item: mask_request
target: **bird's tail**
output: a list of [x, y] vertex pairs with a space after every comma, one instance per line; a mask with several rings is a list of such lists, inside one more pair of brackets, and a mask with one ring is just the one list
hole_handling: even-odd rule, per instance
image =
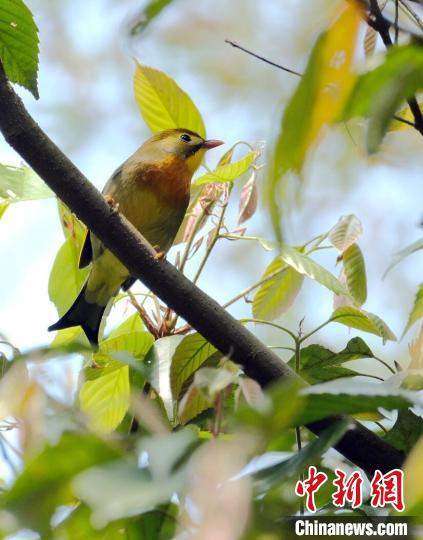
[[93, 346], [98, 347], [98, 337], [100, 325], [106, 306], [101, 306], [97, 304], [88, 302], [85, 297], [85, 293], [87, 284], [86, 282], [75, 301], [66, 313], [54, 324], [48, 327], [49, 332], [76, 326], [81, 326], [88, 339]]

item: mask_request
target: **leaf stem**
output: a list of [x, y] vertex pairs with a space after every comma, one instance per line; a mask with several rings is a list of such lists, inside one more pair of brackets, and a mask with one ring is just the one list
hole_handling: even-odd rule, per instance
[[296, 344], [298, 340], [299, 341], [297, 337], [292, 331], [287, 328], [272, 322], [261, 319], [250, 318], [246, 318], [244, 319], [240, 319], [240, 321], [238, 322], [244, 323], [251, 322], [259, 324], [267, 325], [278, 329], [286, 333], [291, 336]]
[[314, 334], [327, 325], [332, 321], [332, 319], [328, 319], [323, 323], [307, 334], [299, 338], [299, 342], [300, 344], [302, 343]]
[[394, 369], [385, 361], [378, 357], [374, 356], [374, 359], [378, 361], [388, 369], [391, 373], [395, 375], [396, 373]]

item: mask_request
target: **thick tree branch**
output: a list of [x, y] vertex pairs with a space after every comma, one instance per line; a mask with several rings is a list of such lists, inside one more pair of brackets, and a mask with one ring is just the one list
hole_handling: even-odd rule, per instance
[[[172, 265], [166, 261], [157, 261], [152, 250], [134, 227], [118, 212], [113, 211], [100, 194], [73, 164], [45, 134], [31, 117], [7, 80], [0, 63], [0, 128], [6, 140], [41, 177], [57, 195], [127, 267], [132, 275], [140, 279], [147, 287], [223, 353], [242, 366], [247, 374], [264, 386], [281, 379], [299, 378], [287, 365], [217, 303], [194, 285]], [[386, 472], [401, 465], [405, 456], [355, 421], [355, 429], [348, 431], [336, 447], [344, 456], [372, 475], [376, 468]], [[333, 417], [306, 426], [317, 435], [338, 419]]]

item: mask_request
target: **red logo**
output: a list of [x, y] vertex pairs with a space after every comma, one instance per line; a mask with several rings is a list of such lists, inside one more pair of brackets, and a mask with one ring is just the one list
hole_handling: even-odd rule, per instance
[[[371, 490], [370, 495], [371, 499], [370, 502], [371, 506], [375, 508], [390, 505], [398, 511], [404, 511], [403, 480], [403, 471], [395, 469], [383, 475], [379, 470], [376, 470], [370, 485]], [[363, 501], [362, 487], [363, 483], [362, 475], [360, 471], [354, 471], [349, 477], [345, 472], [340, 469], [335, 470], [336, 477], [332, 483], [336, 489], [332, 495], [332, 500], [335, 507], [344, 507], [346, 503], [350, 503], [352, 508], [356, 508], [360, 507]], [[316, 513], [315, 494], [328, 479], [328, 475], [322, 472], [318, 472], [316, 466], [310, 466], [308, 472], [308, 477], [303, 480], [298, 481], [295, 488], [295, 494], [301, 497], [306, 496], [306, 507], [309, 512]]]

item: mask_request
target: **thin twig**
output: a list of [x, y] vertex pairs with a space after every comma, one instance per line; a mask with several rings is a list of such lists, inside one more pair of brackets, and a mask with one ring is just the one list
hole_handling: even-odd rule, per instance
[[226, 39], [225, 38], [225, 42], [238, 49], [264, 62], [272, 66], [282, 70], [300, 77], [303, 75], [296, 71], [276, 63], [247, 49], [240, 45], [230, 40]]
[[156, 339], [159, 337], [158, 333], [158, 329], [149, 316], [144, 307], [139, 304], [134, 294], [128, 289], [128, 294], [131, 303], [138, 313], [148, 330]]
[[394, 23], [395, 35], [395, 44], [398, 44], [399, 32], [398, 22], [399, 16], [399, 5], [398, 0], [395, 0], [395, 19]]

